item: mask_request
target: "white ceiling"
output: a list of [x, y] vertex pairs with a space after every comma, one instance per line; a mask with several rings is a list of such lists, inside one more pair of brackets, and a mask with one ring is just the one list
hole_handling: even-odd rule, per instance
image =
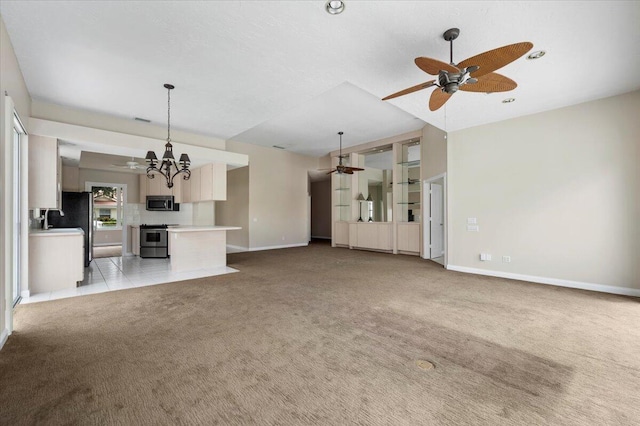
[[[452, 131], [640, 89], [640, 2], [636, 1], [469, 1], [348, 1], [344, 14], [332, 16], [324, 12], [324, 1], [110, 2], [1, 1], [0, 8], [32, 98], [128, 118], [143, 117], [162, 127], [166, 122], [166, 92], [161, 84], [168, 82], [177, 85], [172, 95], [172, 125], [183, 130], [264, 145], [282, 145], [295, 152], [321, 156], [337, 148], [337, 130], [345, 131], [344, 147], [413, 130], [425, 122]], [[428, 56], [448, 62], [449, 48], [441, 34], [452, 26], [462, 30], [454, 45], [454, 62], [494, 48], [521, 41], [532, 41], [535, 50], [544, 49], [548, 55], [534, 62], [522, 58], [498, 71], [518, 82], [518, 88], [506, 94], [457, 93], [439, 112], [428, 111], [429, 89], [382, 103], [379, 98], [432, 78], [413, 65], [415, 56]], [[501, 104], [504, 97], [516, 97], [515, 103]]]

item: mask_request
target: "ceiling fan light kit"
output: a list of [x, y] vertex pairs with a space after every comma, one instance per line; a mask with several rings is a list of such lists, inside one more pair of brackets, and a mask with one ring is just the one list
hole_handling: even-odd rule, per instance
[[[392, 94], [381, 100], [386, 100], [401, 96], [434, 86], [436, 86], [430, 97], [429, 104], [430, 111], [435, 111], [444, 105], [452, 95], [460, 91], [488, 93], [509, 91], [517, 88], [517, 83], [509, 78], [494, 72], [519, 58], [528, 52], [534, 45], [529, 42], [521, 42], [505, 46], [485, 52], [467, 59], [457, 64], [453, 60], [453, 41], [458, 38], [461, 31], [457, 28], [451, 28], [444, 32], [443, 38], [450, 43], [450, 63], [427, 57], [417, 57], [414, 62], [423, 71], [431, 75], [437, 76], [437, 80], [431, 80]], [[544, 55], [544, 51], [540, 51], [540, 57]]]
[[529, 60], [533, 60], [541, 58], [546, 54], [546, 51], [542, 50], [534, 52], [533, 52], [527, 56], [528, 61]]
[[[145, 159], [149, 165], [146, 170], [148, 179], [154, 179], [156, 173], [164, 176], [167, 182], [167, 187], [172, 188], [174, 178], [179, 174], [183, 174], [183, 180], [189, 180], [191, 172], [189, 171], [190, 159], [186, 153], [181, 154], [179, 161], [176, 161], [172, 151], [172, 147], [170, 135], [170, 91], [176, 87], [168, 83], [164, 85], [168, 92], [168, 115], [167, 142], [165, 145], [165, 151], [162, 158], [162, 162], [158, 165], [158, 159], [154, 151], [147, 151]], [[172, 168], [176, 170], [174, 174]]]

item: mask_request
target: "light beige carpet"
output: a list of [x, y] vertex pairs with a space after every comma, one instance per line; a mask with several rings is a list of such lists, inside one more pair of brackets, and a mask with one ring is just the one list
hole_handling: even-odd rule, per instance
[[[229, 255], [230, 265], [241, 272], [223, 276], [19, 306], [16, 312], [16, 330], [0, 353], [0, 425], [45, 424], [205, 424], [460, 425], [464, 424], [505, 425], [634, 425], [640, 422], [640, 302], [636, 299], [450, 272], [431, 262], [414, 257], [331, 248], [323, 243], [311, 247]], [[429, 360], [436, 369], [422, 370], [416, 361]]]

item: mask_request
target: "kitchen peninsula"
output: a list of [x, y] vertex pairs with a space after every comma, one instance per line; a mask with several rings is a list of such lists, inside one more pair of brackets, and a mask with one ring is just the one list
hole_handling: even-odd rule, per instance
[[226, 267], [226, 231], [239, 230], [243, 228], [239, 227], [225, 226], [170, 226], [168, 229], [168, 235], [171, 268], [172, 272], [180, 272], [200, 269], [222, 267]]

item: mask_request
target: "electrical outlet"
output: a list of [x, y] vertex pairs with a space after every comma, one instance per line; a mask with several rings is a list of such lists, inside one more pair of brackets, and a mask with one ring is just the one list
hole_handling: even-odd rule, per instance
[[467, 231], [475, 232], [479, 232], [479, 226], [477, 225], [467, 225]]
[[481, 253], [480, 256], [480, 260], [483, 261], [491, 261], [492, 259], [492, 258], [491, 254], [485, 253]]
[[510, 263], [511, 261], [511, 257], [509, 256], [502, 256], [502, 259], [503, 263]]

